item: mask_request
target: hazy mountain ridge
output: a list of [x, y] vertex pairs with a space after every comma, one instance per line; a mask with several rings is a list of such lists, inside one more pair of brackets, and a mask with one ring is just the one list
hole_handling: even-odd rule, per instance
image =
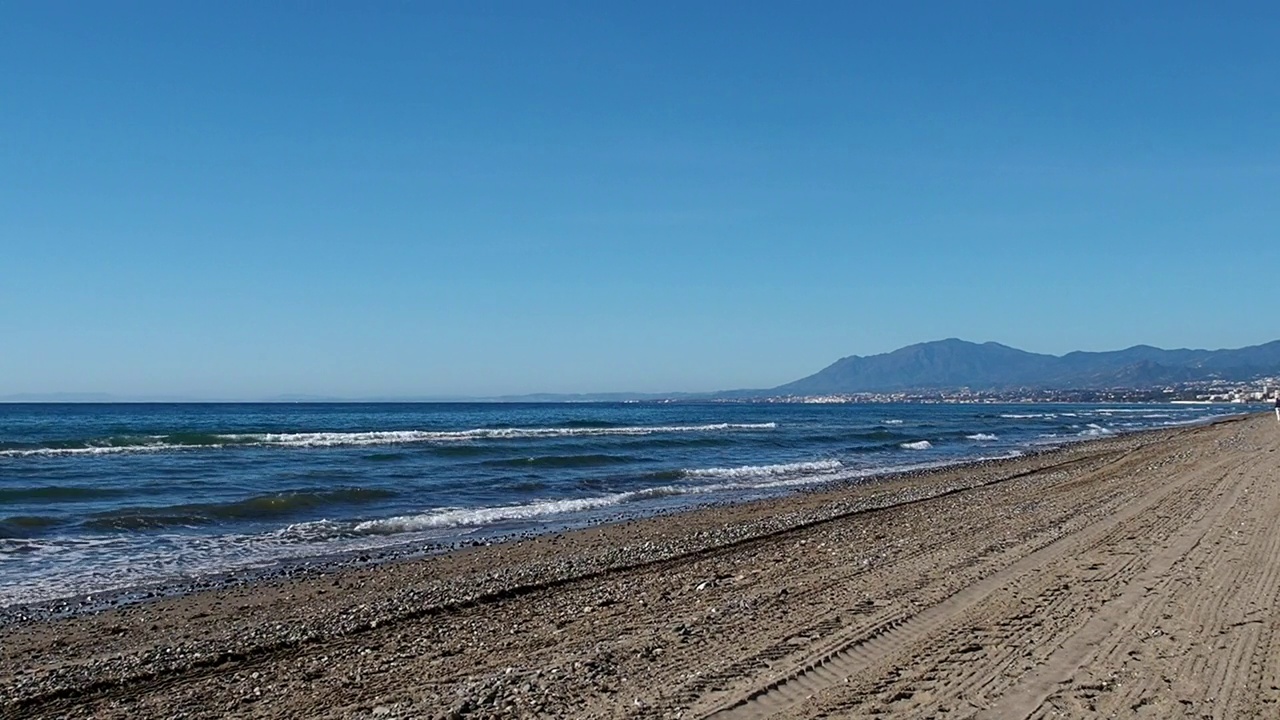
[[1240, 383], [1263, 377], [1280, 377], [1280, 340], [1243, 348], [1218, 350], [1186, 349], [1167, 350], [1146, 345], [1105, 352], [1074, 351], [1061, 356], [1029, 352], [994, 342], [976, 343], [953, 338], [916, 344], [878, 355], [844, 357], [810, 376], [770, 389], [742, 389], [703, 393], [542, 393], [494, 396], [396, 396], [350, 397], [304, 394], [284, 394], [261, 398], [210, 398], [163, 396], [117, 396], [105, 393], [25, 393], [0, 396], [0, 403], [97, 403], [148, 402], [152, 403], [257, 402], [280, 403], [638, 402], [728, 400], [751, 400], [783, 395], [813, 395], [971, 389], [975, 391], [1045, 390], [1150, 389], [1175, 384], [1217, 379]]
[[1062, 356], [1032, 353], [993, 342], [979, 344], [954, 338], [911, 345], [882, 355], [844, 357], [817, 373], [776, 388], [772, 392], [787, 394], [814, 394], [945, 389], [1002, 390], [1021, 388], [1058, 389], [1082, 389], [1150, 386], [1215, 379], [1243, 381], [1269, 375], [1280, 375], [1280, 340], [1246, 348], [1217, 350], [1162, 349], [1140, 344], [1123, 350], [1099, 352], [1075, 351]]

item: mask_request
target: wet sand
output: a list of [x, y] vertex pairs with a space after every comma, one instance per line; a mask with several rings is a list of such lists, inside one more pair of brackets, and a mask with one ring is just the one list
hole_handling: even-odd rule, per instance
[[961, 467], [762, 502], [622, 523], [416, 560], [201, 592], [63, 620], [35, 620], [0, 626], [0, 718], [265, 717], [487, 718], [491, 717], [782, 718], [890, 716], [908, 718], [1189, 717], [1280, 718], [1280, 609], [1280, 431], [1270, 413], [1199, 427], [1108, 438], [1026, 458]]

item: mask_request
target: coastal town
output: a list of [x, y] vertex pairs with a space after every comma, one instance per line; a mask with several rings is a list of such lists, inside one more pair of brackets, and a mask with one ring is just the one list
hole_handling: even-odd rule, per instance
[[1040, 388], [1021, 388], [1002, 390], [974, 390], [967, 388], [944, 390], [921, 390], [894, 392], [856, 393], [841, 393], [814, 395], [784, 395], [761, 398], [756, 402], [812, 404], [885, 403], [1085, 403], [1114, 402], [1135, 403], [1258, 404], [1271, 402], [1280, 390], [1280, 375], [1246, 381], [1230, 381], [1216, 380], [1188, 382], [1147, 388], [1058, 389]]

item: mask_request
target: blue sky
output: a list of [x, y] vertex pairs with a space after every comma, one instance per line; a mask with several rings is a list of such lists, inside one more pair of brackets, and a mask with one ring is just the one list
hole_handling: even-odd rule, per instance
[[343, 396], [705, 390], [776, 385], [816, 371], [837, 358], [953, 336], [1053, 353], [1149, 345], [1231, 348], [1280, 338], [1280, 133], [1280, 13], [1273, 4], [1133, 3], [354, 3], [7, 3], [0, 5], [0, 393], [103, 392], [124, 396], [261, 397], [293, 392]]

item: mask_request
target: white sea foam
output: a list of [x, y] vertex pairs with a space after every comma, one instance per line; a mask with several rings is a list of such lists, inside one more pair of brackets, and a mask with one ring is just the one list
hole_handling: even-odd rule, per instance
[[[22, 578], [20, 582], [0, 585], [0, 607], [84, 593], [95, 593], [159, 582], [187, 582], [191, 577], [225, 571], [263, 567], [290, 559], [369, 550], [406, 543], [448, 541], [508, 522], [518, 526], [561, 520], [575, 526], [594, 512], [608, 512], [613, 506], [676, 495], [699, 495], [733, 491], [749, 493], [771, 492], [841, 478], [853, 478], [893, 471], [894, 467], [871, 470], [848, 470], [831, 475], [775, 478], [755, 483], [734, 482], [690, 487], [667, 486], [597, 497], [538, 502], [520, 506], [441, 509], [422, 513], [359, 523], [327, 520], [296, 524], [271, 533], [215, 536], [169, 534], [142, 539], [135, 536], [79, 538], [0, 539], [0, 554]], [[91, 573], [67, 572], [69, 567], [93, 567]], [[900, 468], [928, 467], [934, 464], [919, 464]]]
[[[18, 582], [0, 584], [0, 608], [19, 603], [36, 602], [62, 597], [144, 587], [156, 583], [187, 583], [194, 577], [229, 571], [268, 567], [282, 561], [344, 552], [374, 550], [389, 544], [386, 536], [341, 536], [331, 533], [297, 533], [279, 531], [271, 533], [207, 535], [164, 534], [141, 537], [132, 535], [19, 539], [0, 538], [0, 558], [20, 578]], [[469, 532], [461, 528], [435, 534], [434, 537], [456, 537]], [[70, 568], [92, 568], [91, 572], [69, 572]], [[433, 535], [428, 533], [418, 536], [429, 540]]]
[[608, 508], [628, 503], [682, 495], [700, 495], [728, 491], [757, 491], [813, 484], [869, 474], [866, 470], [840, 473], [844, 466], [839, 461], [827, 460], [764, 466], [747, 466], [731, 468], [709, 468], [683, 471], [684, 476], [706, 479], [720, 479], [729, 481], [700, 485], [668, 485], [590, 497], [544, 500], [512, 505], [467, 508], [457, 507], [438, 508], [421, 513], [370, 520], [349, 525], [327, 521], [292, 524], [285, 532], [299, 536], [390, 535], [432, 530], [482, 527], [504, 522], [535, 521], [540, 519]]
[[850, 477], [871, 474], [867, 471], [857, 471], [845, 474], [833, 472], [841, 467], [839, 463], [829, 466], [824, 463], [797, 463], [796, 465], [819, 465], [830, 469], [825, 472], [800, 475], [765, 475], [771, 479], [761, 482], [742, 482], [743, 478], [760, 478], [761, 475], [719, 476], [739, 480], [734, 482], [687, 486], [669, 485], [591, 497], [538, 501], [515, 505], [469, 508], [441, 508], [419, 514], [398, 516], [359, 522], [346, 531], [338, 525], [323, 521], [327, 527], [320, 528], [318, 523], [301, 523], [290, 527], [293, 532], [327, 531], [334, 534], [381, 535], [408, 533], [430, 530], [488, 526], [496, 523], [526, 521], [608, 508], [628, 503], [682, 495], [700, 495], [731, 491], [758, 491], [815, 484]]
[[1086, 428], [1078, 433], [1081, 437], [1097, 437], [1114, 435], [1115, 431], [1090, 422]]
[[517, 505], [473, 508], [447, 508], [416, 515], [405, 515], [366, 521], [356, 524], [353, 529], [357, 534], [396, 534], [430, 529], [488, 525], [499, 522], [535, 519], [539, 517], [598, 509], [619, 504], [635, 497], [636, 493], [628, 492], [595, 497], [552, 500]]
[[74, 448], [45, 448], [11, 449], [0, 451], [0, 457], [42, 457], [110, 455], [115, 454], [157, 452], [167, 450], [178, 449], [191, 446], [158, 443], [143, 445], [98, 446]]
[[[614, 506], [672, 496], [740, 492], [746, 498], [774, 490], [844, 480], [856, 480], [881, 474], [949, 465], [946, 460], [870, 468], [839, 467], [828, 471], [732, 478], [729, 482], [657, 487], [592, 497], [537, 501], [520, 505], [471, 508], [450, 507], [428, 510], [418, 514], [358, 522], [327, 520], [298, 523], [267, 533], [216, 535], [188, 535], [184, 534], [99, 536], [78, 538], [0, 539], [0, 553], [16, 572], [21, 565], [21, 582], [0, 585], [0, 606], [165, 582], [186, 582], [192, 577], [223, 571], [264, 567], [290, 559], [369, 550], [408, 543], [447, 541], [483, 531], [486, 525], [561, 520], [574, 525]], [[92, 573], [67, 572], [68, 567], [93, 567]], [[1000, 457], [1017, 456], [1017, 451]]]
[[232, 435], [220, 436], [230, 441], [265, 445], [295, 447], [321, 447], [379, 445], [490, 440], [550, 438], [565, 437], [616, 436], [770, 430], [778, 427], [775, 422], [761, 423], [721, 423], [675, 426], [571, 427], [531, 428], [481, 428], [458, 431], [425, 431], [421, 430], [354, 432], [272, 433]]
[[1094, 413], [1103, 415], [1128, 414], [1136, 414], [1145, 417], [1152, 417], [1153, 413], [1169, 416], [1170, 413], [1204, 413], [1204, 406], [1183, 406], [1181, 407], [1146, 407], [1124, 408], [1100, 408], [1093, 411]]
[[770, 465], [721, 468], [687, 469], [681, 472], [685, 476], [691, 478], [709, 478], [742, 479], [785, 476], [798, 474], [829, 473], [841, 469], [844, 465], [838, 460], [817, 461]]
[[[337, 524], [328, 523], [325, 529], [339, 534], [384, 535], [418, 532], [424, 530], [481, 527], [503, 522], [524, 521], [602, 509], [630, 502], [687, 494], [707, 494], [728, 489], [770, 487], [775, 484], [749, 485], [728, 483], [710, 486], [664, 486], [592, 497], [537, 501], [514, 505], [468, 508], [443, 508], [412, 515], [405, 515], [359, 522], [346, 532]], [[291, 532], [306, 532], [318, 529], [318, 523], [301, 523], [290, 527]]]
[[900, 425], [904, 423], [904, 421], [900, 419], [888, 419], [883, 421], [883, 424], [888, 425]]
[[1218, 420], [1221, 416], [1204, 416], [1196, 418], [1181, 420], [1171, 420], [1159, 423], [1159, 427], [1169, 427], [1190, 426], [1208, 424]]
[[931, 442], [927, 440], [922, 440], [920, 441], [900, 443], [899, 447], [903, 449], [916, 450], [924, 450], [931, 449], [933, 446]]
[[0, 450], [0, 457], [45, 457], [145, 453], [180, 450], [200, 450], [256, 446], [302, 448], [393, 445], [421, 443], [444, 443], [486, 440], [527, 439], [604, 436], [639, 436], [659, 434], [687, 434], [744, 431], [760, 431], [777, 429], [777, 422], [759, 423], [715, 423], [696, 425], [654, 426], [516, 428], [481, 428], [457, 431], [432, 431], [418, 430], [350, 432], [268, 433], [223, 434], [212, 436], [222, 442], [198, 444], [164, 442], [159, 435], [156, 441], [142, 444], [110, 445], [69, 448], [25, 448]]
[[1000, 417], [1007, 419], [1046, 419], [1056, 417], [1056, 415], [1051, 413], [1034, 413], [1022, 414], [1011, 413], [1007, 414], [1001, 414]]
[[998, 440], [998, 435], [987, 433], [977, 433], [975, 434], [967, 435], [966, 438], [971, 440], [980, 441], [991, 441]]

